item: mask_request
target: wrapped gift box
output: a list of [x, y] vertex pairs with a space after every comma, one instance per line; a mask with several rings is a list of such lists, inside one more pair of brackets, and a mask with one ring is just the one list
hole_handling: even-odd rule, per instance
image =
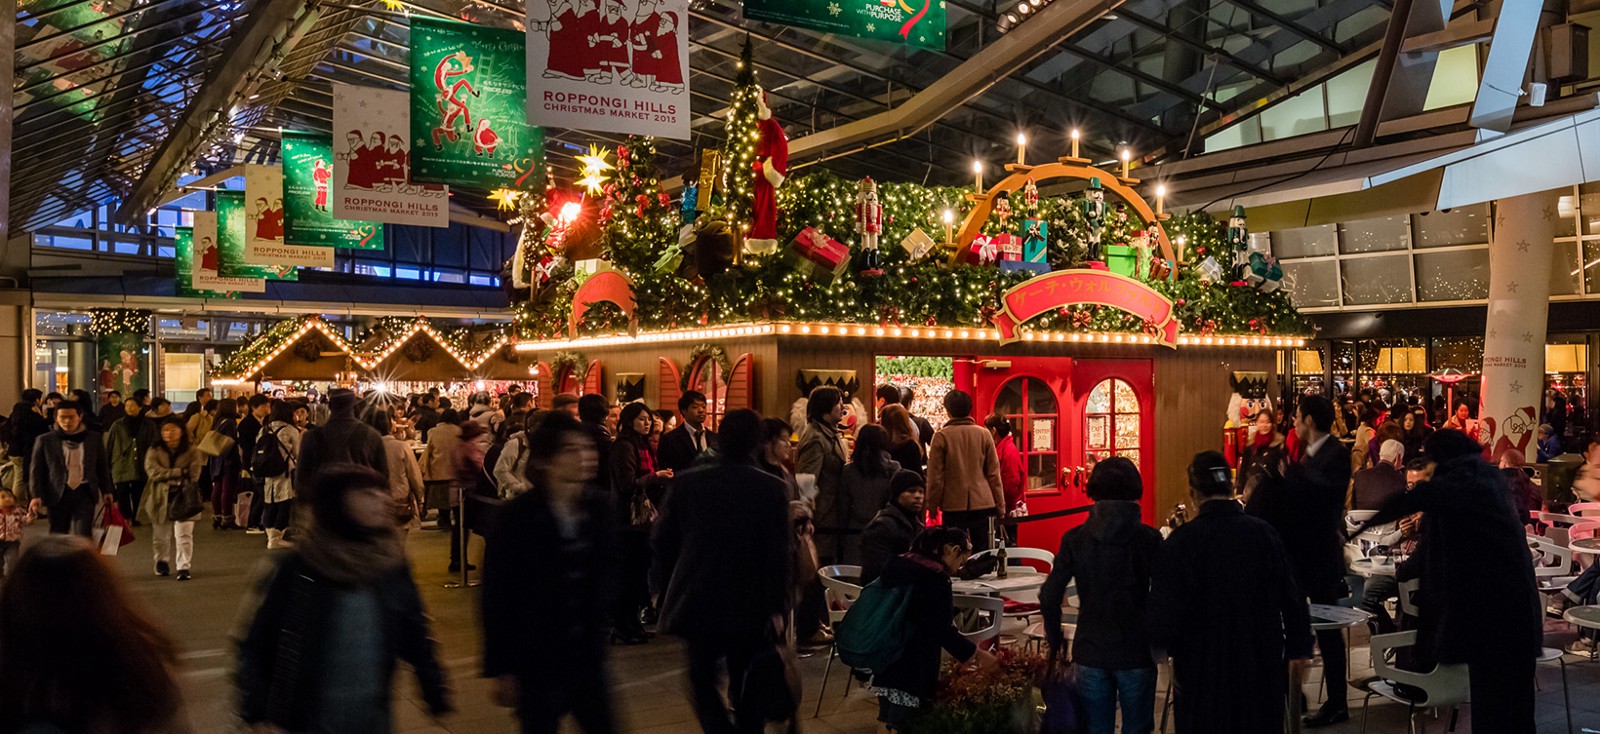
[[1023, 261], [1023, 241], [1015, 235], [1009, 234], [999, 234], [991, 238], [996, 247], [998, 255], [998, 261]]
[[798, 234], [792, 242], [787, 252], [787, 259], [790, 264], [807, 277], [825, 283], [831, 283], [847, 269], [849, 262], [849, 251], [847, 246], [827, 236], [813, 227], [807, 227]]
[[964, 247], [958, 246], [952, 260], [952, 265], [964, 263], [965, 264], [985, 266], [992, 266], [996, 264], [999, 254], [999, 247], [994, 238], [987, 235], [980, 235]]
[[934, 251], [937, 245], [933, 238], [919, 228], [915, 228], [908, 236], [901, 241], [900, 245], [912, 261], [917, 261], [927, 256]]
[[1048, 266], [1047, 254], [1048, 250], [1048, 223], [1037, 219], [1029, 219], [1024, 221], [1023, 230], [1023, 259], [1030, 263], [1039, 264]]
[[1127, 277], [1135, 277], [1135, 270], [1139, 253], [1137, 248], [1124, 245], [1107, 245], [1106, 249], [1105, 262], [1110, 271]]

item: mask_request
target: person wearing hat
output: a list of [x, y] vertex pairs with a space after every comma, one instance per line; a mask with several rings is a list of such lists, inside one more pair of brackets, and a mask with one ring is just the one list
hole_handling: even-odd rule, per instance
[[1191, 494], [1198, 517], [1177, 527], [1156, 552], [1147, 607], [1151, 646], [1169, 653], [1173, 666], [1175, 722], [1178, 734], [1210, 732], [1233, 734], [1278, 734], [1284, 730], [1288, 669], [1302, 669], [1311, 657], [1313, 641], [1306, 598], [1295, 581], [1283, 543], [1268, 522], [1246, 515], [1234, 496], [1231, 468], [1220, 453], [1207, 451], [1196, 455], [1188, 471]]
[[1354, 474], [1351, 494], [1350, 509], [1359, 511], [1379, 509], [1392, 497], [1405, 491], [1405, 479], [1402, 472], [1405, 456], [1405, 448], [1401, 441], [1390, 439], [1380, 444], [1378, 461], [1373, 467], [1362, 469]]
[[925, 527], [923, 507], [925, 496], [924, 479], [916, 471], [900, 470], [890, 478], [890, 502], [874, 516], [860, 536], [861, 583], [865, 585], [878, 577], [889, 559], [909, 551], [913, 540]]

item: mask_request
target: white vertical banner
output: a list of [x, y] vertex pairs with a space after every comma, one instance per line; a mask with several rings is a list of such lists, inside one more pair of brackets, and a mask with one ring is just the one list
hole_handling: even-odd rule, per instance
[[265, 293], [266, 279], [252, 278], [222, 277], [219, 273], [220, 253], [220, 243], [218, 235], [218, 217], [215, 211], [192, 211], [192, 228], [193, 254], [191, 258], [191, 288], [199, 291]]
[[334, 248], [328, 247], [286, 245], [284, 239], [283, 171], [279, 166], [246, 165], [245, 170], [245, 205], [246, 219], [245, 246], [243, 262], [248, 265], [311, 267], [333, 268], [334, 264]]
[[333, 185], [333, 215], [340, 219], [436, 227], [449, 227], [449, 189], [444, 185], [411, 183], [410, 96], [404, 92], [368, 88], [335, 83], [333, 87], [333, 146], [335, 159]]
[[1512, 447], [1531, 456], [1543, 403], [1545, 345], [1547, 334], [1550, 284], [1556, 221], [1559, 215], [1556, 192], [1545, 192], [1495, 200], [1493, 230], [1489, 252], [1489, 287], [1481, 383], [1478, 439], [1489, 450], [1494, 461]]
[[690, 110], [687, 25], [688, 0], [599, 0], [597, 8], [594, 0], [530, 0], [527, 5], [528, 122], [533, 125], [652, 136], [689, 140]]

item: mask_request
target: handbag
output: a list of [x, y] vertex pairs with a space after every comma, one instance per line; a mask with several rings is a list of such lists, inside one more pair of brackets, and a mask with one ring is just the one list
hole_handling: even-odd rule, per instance
[[198, 515], [203, 511], [204, 507], [198, 488], [194, 483], [185, 481], [180, 483], [176, 482], [168, 484], [168, 520], [174, 522], [187, 520]]
[[234, 439], [215, 430], [210, 430], [195, 447], [198, 452], [210, 457], [216, 457], [221, 456], [233, 450], [236, 444]]
[[1082, 700], [1077, 677], [1078, 672], [1074, 662], [1052, 656], [1036, 682], [1044, 707], [1039, 730], [1040, 734], [1078, 734], [1082, 726]]
[[791, 625], [784, 633], [755, 653], [746, 671], [737, 704], [738, 710], [754, 712], [766, 721], [783, 721], [793, 719], [798, 710], [802, 693]]
[[641, 487], [636, 487], [629, 501], [629, 523], [631, 527], [642, 527], [651, 525], [656, 518], [656, 511], [645, 490]]

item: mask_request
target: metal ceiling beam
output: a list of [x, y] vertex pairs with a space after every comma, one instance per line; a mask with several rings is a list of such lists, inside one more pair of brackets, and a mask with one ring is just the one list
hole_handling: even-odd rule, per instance
[[1268, 9], [1250, 0], [1224, 0], [1258, 18], [1263, 19], [1291, 33], [1326, 49], [1342, 54], [1348, 52], [1345, 47], [1280, 13]]
[[1259, 66], [1223, 49], [1211, 46], [1174, 33], [1171, 29], [1158, 22], [1123, 9], [1118, 9], [1117, 16], [1166, 37], [1172, 41], [1188, 47], [1202, 54], [1219, 56], [1227, 60], [1229, 64], [1251, 75], [1280, 86], [1287, 84], [1289, 81]]
[[1076, 32], [1122, 4], [1122, 0], [1058, 0], [1037, 12], [1030, 21], [991, 43], [938, 81], [895, 108], [868, 118], [797, 139], [790, 144], [790, 158], [802, 162], [830, 156], [845, 151], [878, 147], [910, 136], [928, 127], [952, 110], [975, 98], [1054, 46], [1062, 38]]
[[141, 219], [148, 203], [175, 184], [178, 172], [194, 160], [210, 136], [227, 123], [229, 109], [267, 66], [277, 63], [297, 40], [296, 31], [303, 32], [317, 17], [319, 11], [309, 8], [304, 0], [260, 0], [247, 17], [236, 23], [221, 64], [214, 67], [199, 92], [179, 119], [175, 120], [169, 137], [119, 209], [118, 218], [125, 222]]

